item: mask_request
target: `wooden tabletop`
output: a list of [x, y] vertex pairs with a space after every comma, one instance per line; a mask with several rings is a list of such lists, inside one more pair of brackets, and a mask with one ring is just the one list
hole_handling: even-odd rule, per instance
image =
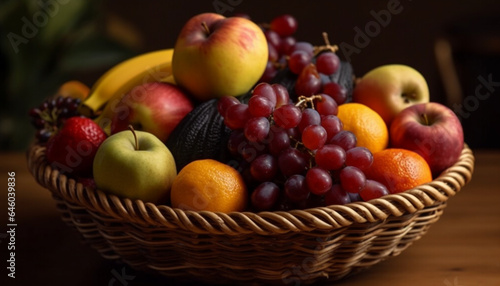
[[[38, 185], [27, 171], [25, 153], [2, 153], [0, 157], [0, 180], [3, 189], [0, 201], [4, 210], [0, 211], [0, 222], [1, 274], [0, 285], [143, 285], [178, 285], [165, 278], [138, 273], [125, 265], [106, 260], [94, 250], [80, 243], [78, 234], [63, 223], [49, 192]], [[468, 286], [473, 285], [500, 285], [500, 151], [483, 151], [475, 150], [476, 163], [472, 181], [450, 200], [441, 219], [432, 226], [427, 234], [396, 257], [392, 257], [359, 274], [340, 281], [334, 285], [406, 285]], [[15, 172], [16, 192], [15, 220], [17, 224], [15, 238], [16, 279], [7, 277], [7, 250], [10, 237], [6, 236], [8, 219], [7, 200], [7, 192], [8, 172]]]

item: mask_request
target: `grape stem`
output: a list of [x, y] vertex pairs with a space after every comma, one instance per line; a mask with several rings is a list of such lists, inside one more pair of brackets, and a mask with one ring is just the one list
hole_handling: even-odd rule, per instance
[[303, 153], [304, 151], [307, 152], [309, 154], [311, 159], [309, 161], [309, 168], [312, 168], [314, 165], [314, 161], [315, 155], [313, 151], [305, 147], [303, 143], [299, 140], [296, 139], [291, 136], [289, 136], [290, 139], [293, 143], [293, 148], [301, 150]]
[[290, 140], [294, 142], [294, 148], [297, 149], [298, 149], [299, 146], [303, 146], [303, 143], [296, 139], [291, 136], [289, 136]]
[[309, 97], [307, 97], [302, 95], [298, 97], [298, 101], [295, 105], [298, 107], [306, 107], [308, 102], [309, 103], [310, 103], [312, 109], [315, 109], [314, 104], [314, 100], [318, 99], [319, 100], [323, 99], [321, 95], [313, 95]]
[[322, 34], [325, 45], [319, 46], [315, 46], [314, 49], [314, 56], [316, 56], [320, 54], [321, 52], [328, 51], [334, 52], [334, 53], [339, 49], [337, 45], [331, 45], [329, 40], [328, 35], [326, 32], [323, 32]]
[[270, 29], [270, 25], [271, 27], [270, 23], [264, 22], [262, 23], [261, 23], [258, 25], [262, 28], [266, 29]]

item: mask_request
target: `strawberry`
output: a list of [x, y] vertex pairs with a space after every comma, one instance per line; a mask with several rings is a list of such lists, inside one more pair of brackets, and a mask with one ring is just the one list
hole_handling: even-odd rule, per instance
[[93, 120], [83, 117], [72, 117], [67, 120], [59, 131], [48, 140], [47, 144], [46, 155], [47, 159], [52, 166], [59, 169], [64, 173], [70, 175], [87, 177], [92, 176], [93, 160], [99, 146], [105, 140], [107, 136], [100, 126], [96, 124]]

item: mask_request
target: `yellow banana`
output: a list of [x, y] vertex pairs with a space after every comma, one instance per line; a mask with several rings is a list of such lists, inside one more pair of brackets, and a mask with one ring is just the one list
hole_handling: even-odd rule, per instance
[[149, 82], [160, 81], [173, 82], [172, 69], [171, 63], [173, 54], [173, 49], [165, 49], [142, 54], [122, 62], [118, 64], [103, 74], [93, 86], [88, 97], [82, 103], [80, 107], [80, 113], [91, 118], [101, 113], [100, 117], [104, 116], [104, 111], [99, 112], [106, 104], [112, 100], [119, 99], [134, 87], [141, 84]]

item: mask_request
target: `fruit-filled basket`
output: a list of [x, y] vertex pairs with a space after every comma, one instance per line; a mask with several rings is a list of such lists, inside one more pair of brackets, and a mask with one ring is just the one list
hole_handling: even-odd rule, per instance
[[250, 212], [219, 213], [207, 211], [186, 211], [166, 206], [120, 198], [95, 189], [87, 188], [49, 166], [45, 157], [45, 147], [35, 145], [30, 148], [28, 155], [28, 165], [37, 182], [51, 191], [65, 222], [79, 231], [84, 242], [96, 250], [107, 259], [120, 260], [140, 271], [159, 273], [167, 276], [213, 283], [251, 283], [255, 282], [294, 285], [311, 282], [339, 279], [367, 268], [389, 257], [398, 255], [415, 241], [422, 237], [443, 213], [449, 198], [457, 194], [471, 178], [474, 164], [473, 154], [468, 147], [464, 147], [458, 162], [433, 181], [402, 193], [390, 195], [371, 201], [299, 210], [254, 213]]
[[291, 15], [282, 15], [261, 26], [242, 16], [226, 18], [218, 14], [204, 13], [192, 17], [181, 31], [174, 48], [144, 53], [120, 63], [101, 76], [91, 88], [78, 81], [65, 82], [55, 94], [30, 111], [31, 122], [37, 130], [36, 139], [27, 152], [28, 167], [38, 183], [51, 192], [64, 221], [79, 232], [85, 244], [97, 250], [104, 258], [122, 261], [137, 270], [185, 280], [219, 284], [303, 284], [337, 280], [356, 273], [401, 252], [425, 234], [443, 213], [449, 198], [458, 193], [471, 179], [474, 166], [474, 155], [465, 142], [460, 121], [450, 108], [429, 100], [429, 90], [423, 75], [408, 65], [395, 64], [380, 66], [360, 77], [355, 77], [352, 66], [336, 54], [338, 47], [329, 43], [328, 35], [323, 33], [324, 45], [316, 46], [292, 38], [298, 24]]

